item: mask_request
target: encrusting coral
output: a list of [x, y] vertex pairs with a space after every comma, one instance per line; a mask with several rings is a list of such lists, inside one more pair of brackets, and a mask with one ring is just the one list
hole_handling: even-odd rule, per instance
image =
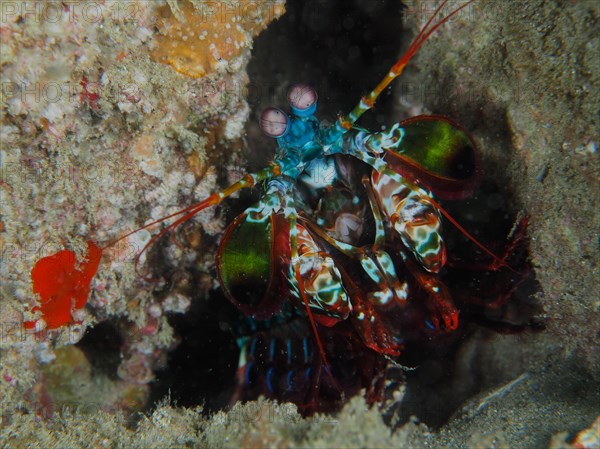
[[283, 4], [275, 2], [259, 2], [248, 0], [242, 0], [234, 2], [202, 2], [185, 0], [180, 3], [170, 3], [158, 9], [159, 18], [157, 24], [161, 34], [155, 39], [157, 46], [151, 54], [153, 60], [171, 65], [178, 72], [194, 78], [202, 77], [214, 71], [222, 71], [252, 45], [252, 39], [264, 29], [272, 19], [280, 16], [284, 10]]
[[[2, 3], [1, 44], [0, 149], [0, 228], [1, 258], [0, 312], [2, 319], [0, 396], [18, 409], [6, 410], [4, 416], [35, 413], [40, 399], [56, 397], [51, 390], [62, 382], [53, 373], [53, 383], [43, 383], [42, 366], [49, 363], [59, 372], [62, 363], [67, 372], [74, 359], [56, 356], [54, 350], [76, 343], [99, 322], [112, 322], [122, 341], [120, 366], [106, 379], [102, 394], [108, 397], [106, 407], [117, 410], [130, 390], [147, 396], [147, 387], [166, 352], [177, 343], [165, 313], [183, 313], [190, 307], [190, 267], [202, 274], [212, 268], [197, 252], [185, 252], [167, 243], [161, 263], [180, 273], [179, 279], [165, 279], [161, 269], [154, 282], [147, 282], [134, 270], [134, 258], [151, 234], [141, 232], [108, 251], [104, 245], [150, 219], [183, 208], [229, 180], [207, 174], [227, 171], [238, 162], [244, 126], [250, 111], [244, 96], [252, 37], [283, 13], [284, 0], [234, 3], [222, 2], [223, 8], [238, 5], [237, 13], [197, 22], [204, 2], [127, 1], [55, 3], [43, 1]], [[190, 43], [180, 32], [210, 32], [191, 52], [200, 56], [203, 67], [200, 77], [196, 60], [172, 59], [173, 66], [150, 60], [158, 54], [166, 55], [165, 45], [184, 53]], [[224, 225], [212, 212], [197, 219], [211, 224], [210, 231], [217, 235]], [[203, 282], [199, 294], [205, 294], [214, 284]], [[172, 289], [159, 290], [171, 281]]]

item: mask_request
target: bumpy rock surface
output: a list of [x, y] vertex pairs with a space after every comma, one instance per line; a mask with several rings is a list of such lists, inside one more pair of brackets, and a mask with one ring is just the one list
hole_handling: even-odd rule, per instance
[[[191, 248], [202, 240], [204, 253], [179, 249], [169, 241], [160, 254], [142, 258], [138, 268], [155, 278], [148, 283], [135, 270], [135, 257], [151, 235], [145, 230], [105, 251], [97, 274], [92, 281], [90, 298], [78, 298], [69, 318], [68, 303], [59, 317], [44, 316], [52, 307], [38, 307], [42, 298], [33, 293], [31, 271], [38, 260], [54, 254], [75, 254], [80, 264], [84, 261], [88, 239], [102, 245], [151, 220], [165, 216], [202, 199], [239, 174], [239, 151], [249, 110], [244, 94], [248, 79], [246, 72], [253, 37], [284, 12], [284, 2], [214, 2], [210, 6], [198, 1], [170, 2], [136, 0], [100, 2], [2, 2], [0, 33], [1, 76], [0, 161], [0, 268], [1, 364], [0, 391], [6, 410], [3, 426], [12, 420], [7, 417], [24, 412], [49, 416], [71, 397], [82, 397], [73, 392], [72, 373], [80, 373], [86, 384], [90, 368], [74, 349], [66, 349], [57, 357], [53, 349], [76, 343], [98, 322], [107, 321], [120, 336], [121, 359], [111, 374], [116, 380], [100, 376], [98, 408], [109, 410], [138, 410], [147, 400], [148, 385], [175, 340], [166, 313], [183, 313], [189, 308], [192, 294], [204, 295], [215, 283], [203, 279], [212, 267], [216, 235], [222, 231], [224, 222], [212, 210], [198, 216], [184, 237]], [[206, 64], [199, 74], [196, 61], [178, 57], [191, 51]], [[54, 361], [57, 366], [42, 373], [40, 365]], [[25, 332], [23, 321], [35, 328]], [[179, 74], [173, 67], [176, 57]], [[192, 267], [197, 277], [191, 280]]]
[[[30, 272], [35, 260], [66, 247], [81, 255], [87, 238], [103, 242], [200, 199], [237, 174], [241, 137], [249, 111], [244, 92], [249, 40], [199, 45], [208, 52], [186, 61], [188, 32], [203, 34], [202, 25], [186, 23], [188, 14], [202, 14], [201, 2], [186, 3], [141, 1], [82, 3], [62, 11], [30, 1], [27, 15], [17, 1], [15, 11], [3, 9], [0, 37], [1, 52], [0, 191], [1, 296], [0, 393], [3, 399], [0, 427], [0, 445], [10, 447], [266, 447], [549, 447], [567, 447], [576, 432], [590, 427], [598, 410], [600, 306], [598, 302], [598, 99], [598, 5], [596, 1], [537, 0], [528, 2], [479, 0], [425, 44], [406, 76], [394, 87], [398, 117], [384, 117], [388, 125], [403, 114], [428, 111], [450, 115], [472, 131], [481, 148], [486, 171], [529, 217], [532, 255], [547, 320], [545, 333], [504, 336], [480, 330], [459, 350], [451, 373], [442, 376], [435, 360], [409, 376], [405, 408], [442, 426], [434, 431], [413, 420], [395, 430], [385, 424], [379, 410], [368, 410], [361, 399], [352, 399], [338, 415], [303, 420], [293, 407], [261, 401], [235, 407], [206, 419], [198, 409], [161, 405], [135, 424], [120, 413], [139, 409], [149, 395], [146, 386], [176, 339], [164, 313], [185, 313], [190, 306], [192, 284], [207, 292], [214, 284], [210, 274], [215, 239], [224, 224], [212, 211], [197, 217], [205, 231], [188, 230], [184, 237], [192, 250], [201, 246], [205, 252], [182, 251], [170, 242], [149, 257], [150, 272], [160, 280], [151, 286], [134, 273], [132, 256], [150, 237], [143, 233], [105, 256], [82, 322], [54, 335], [23, 334], [22, 320], [34, 319]], [[53, 348], [78, 341], [87, 327], [108, 318], [119, 330], [124, 359], [115, 361], [116, 381], [86, 360], [77, 348], [66, 346], [55, 353]], [[435, 8], [431, 1], [407, 1], [410, 28], [417, 29]], [[346, 46], [323, 42], [333, 62], [354, 61], [351, 42]], [[319, 7], [330, 7], [316, 1], [307, 35], [320, 29]], [[267, 2], [264, 19], [264, 24], [281, 13], [280, 2]], [[284, 53], [275, 66], [286, 64], [296, 50], [291, 44]], [[353, 89], [364, 92], [379, 78], [378, 74]], [[303, 81], [272, 74], [277, 85]], [[344, 99], [351, 107], [359, 97], [345, 93]], [[242, 31], [246, 38], [258, 32], [252, 26]], [[343, 106], [326, 104], [328, 115]], [[60, 410], [63, 419], [44, 419]], [[175, 57], [166, 49], [171, 35]], [[345, 20], [340, 36], [353, 25]], [[164, 276], [174, 287], [163, 290]], [[102, 400], [88, 401], [92, 394], [100, 394]], [[373, 1], [361, 11], [372, 13]], [[378, 64], [384, 56], [373, 50]]]

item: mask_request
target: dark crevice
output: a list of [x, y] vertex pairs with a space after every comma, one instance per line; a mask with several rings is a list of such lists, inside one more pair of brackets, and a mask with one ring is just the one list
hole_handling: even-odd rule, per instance
[[119, 330], [118, 325], [109, 321], [104, 321], [87, 330], [83, 338], [79, 341], [77, 345], [84, 353], [92, 366], [94, 372], [103, 374], [114, 380], [118, 378], [117, 374], [117, 370], [121, 360], [121, 352], [124, 341]]
[[239, 352], [230, 328], [238, 313], [220, 291], [214, 291], [209, 298], [197, 298], [193, 300], [190, 310], [184, 314], [170, 315], [169, 321], [180, 341], [176, 348], [169, 354], [166, 368], [155, 373], [157, 379], [153, 382], [150, 403], [154, 403], [167, 396], [178, 406], [191, 407], [202, 405], [206, 412], [222, 409], [226, 407], [233, 392]]

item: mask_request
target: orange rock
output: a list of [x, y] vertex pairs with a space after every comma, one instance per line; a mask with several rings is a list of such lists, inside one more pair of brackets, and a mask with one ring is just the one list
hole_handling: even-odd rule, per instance
[[253, 37], [262, 31], [273, 20], [281, 16], [285, 11], [283, 2], [247, 0], [241, 0], [234, 2], [208, 2], [194, 6], [191, 1], [180, 2], [180, 9], [174, 13], [168, 5], [159, 8], [159, 16], [158, 27], [161, 34], [156, 38], [157, 46], [150, 55], [154, 61], [170, 65], [177, 71], [193, 78], [199, 78], [216, 70], [219, 65], [230, 61], [241, 54], [244, 49], [251, 47]]

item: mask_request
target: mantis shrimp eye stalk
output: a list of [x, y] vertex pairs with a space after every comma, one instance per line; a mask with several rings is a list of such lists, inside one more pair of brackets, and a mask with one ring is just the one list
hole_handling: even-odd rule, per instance
[[299, 83], [291, 87], [288, 93], [288, 101], [293, 112], [296, 116], [301, 117], [312, 115], [316, 110], [318, 97], [315, 89], [308, 85], [303, 83]]
[[264, 110], [259, 121], [259, 125], [263, 132], [270, 137], [277, 138], [283, 137], [287, 132], [289, 128], [289, 123], [290, 121], [286, 113], [279, 109], [271, 107]]

